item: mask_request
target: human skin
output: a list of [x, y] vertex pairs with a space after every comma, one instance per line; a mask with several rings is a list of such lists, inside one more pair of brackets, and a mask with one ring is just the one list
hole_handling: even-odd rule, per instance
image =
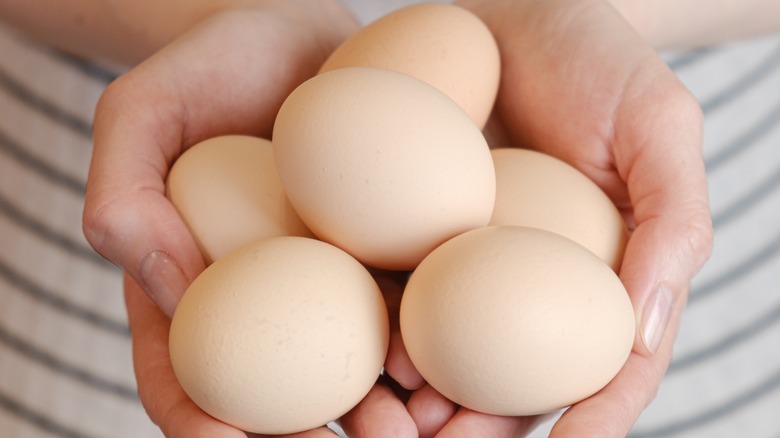
[[[257, 6], [272, 5], [274, 1], [262, 0], [137, 0], [133, 1], [117, 0], [64, 0], [40, 1], [0, 0], [0, 19], [23, 31], [28, 35], [45, 43], [82, 56], [126, 66], [136, 65], [205, 19], [224, 10]], [[323, 8], [330, 8], [334, 2], [328, 2]]]
[[[700, 166], [701, 117], [693, 100], [657, 58], [647, 42], [660, 47], [697, 45], [747, 34], [750, 30], [777, 28], [767, 8], [777, 8], [777, 3], [757, 0], [721, 2], [703, 14], [695, 1], [648, 2], [613, 0], [615, 8], [642, 33], [643, 41], [605, 2], [579, 1], [565, 2], [463, 1], [463, 5], [479, 14], [494, 31], [502, 49], [505, 76], [502, 91], [489, 133], [493, 142], [540, 149], [570, 161], [598, 182], [625, 212], [634, 230], [621, 276], [630, 292], [642, 328], [651, 291], [664, 289], [673, 310], [658, 317], [655, 331], [640, 330], [633, 353], [622, 373], [604, 391], [570, 409], [553, 430], [561, 436], [574, 429], [578, 436], [623, 436], [655, 392], [666, 369], [690, 279], [707, 256], [711, 242], [706, 203], [703, 170]], [[170, 316], [184, 288], [203, 267], [193, 241], [168, 203], [159, 196], [167, 169], [182, 150], [203, 138], [229, 132], [268, 135], [273, 114], [284, 97], [298, 83], [314, 73], [330, 49], [354, 29], [355, 23], [340, 15], [332, 2], [317, 2], [326, 9], [300, 8], [301, 2], [199, 2], [173, 7], [173, 2], [101, 2], [85, 0], [52, 3], [43, 17], [40, 2], [0, 1], [0, 15], [39, 38], [75, 52], [133, 64], [175, 41], [110, 86], [98, 109], [95, 128], [96, 152], [90, 176], [84, 228], [95, 249], [127, 270]], [[397, 347], [388, 358], [388, 371], [402, 386], [417, 390], [409, 396], [409, 412], [421, 429], [446, 435], [494, 429], [496, 436], [512, 436], [526, 430], [533, 419], [493, 418], [458, 408], [424, 384]], [[177, 390], [175, 379], [159, 387], [146, 371], [147, 360], [136, 361], [143, 402], [160, 426], [177, 436], [168, 413], [182, 401], [155, 402], [155, 391]], [[379, 402], [398, 413], [399, 400], [388, 387], [380, 384], [356, 411], [373, 412]], [[378, 436], [376, 424], [357, 414], [344, 420], [357, 436]], [[135, 340], [136, 354], [158, 351], [163, 329]], [[153, 312], [154, 307], [128, 304], [131, 320]], [[239, 41], [258, 41], [254, 51], [241, 51]], [[158, 368], [159, 376], [170, 378], [167, 369]], [[197, 409], [186, 413], [197, 418], [204, 414]], [[128, 295], [141, 289], [128, 286]]]
[[[141, 400], [151, 419], [170, 437], [216, 437], [252, 436], [216, 420], [195, 406], [183, 392], [171, 368], [167, 345], [170, 316], [186, 286], [206, 267], [192, 237], [164, 195], [165, 176], [173, 161], [188, 147], [204, 139], [231, 132], [268, 137], [279, 105], [294, 87], [315, 74], [327, 55], [357, 26], [348, 14], [331, 16], [315, 8], [292, 9], [287, 5], [281, 10], [273, 11], [263, 8], [248, 8], [225, 11], [210, 17], [110, 85], [97, 106], [95, 121], [95, 149], [89, 179], [93, 184], [86, 197], [85, 220], [87, 238], [108, 257], [123, 266], [136, 266], [126, 271], [125, 289], [128, 316], [133, 334], [134, 365]], [[381, 397], [385, 387], [379, 383], [351, 417], [363, 417], [365, 436], [416, 437], [415, 427], [403, 404]], [[333, 435], [332, 431], [322, 428], [294, 435], [300, 438]], [[107, 241], [96, 240], [89, 230], [98, 230]]]
[[[257, 438], [261, 435], [246, 433], [214, 419], [206, 414], [191, 401], [179, 384], [172, 369], [168, 347], [168, 337], [171, 321], [130, 276], [125, 274], [124, 283], [125, 299], [132, 336], [134, 368], [139, 385], [139, 396], [152, 421], [159, 425], [167, 438]], [[417, 429], [404, 404], [396, 395], [384, 379], [380, 379], [363, 400], [340, 420], [343, 429], [356, 438], [413, 438], [418, 436]], [[310, 438], [333, 437], [335, 433], [324, 427], [278, 438]], [[386, 298], [391, 301], [394, 290], [383, 287]]]
[[173, 206], [164, 195], [165, 178], [171, 165], [185, 149], [205, 139], [225, 134], [246, 134], [269, 138], [276, 113], [286, 97], [296, 86], [313, 75], [327, 56], [357, 26], [346, 12], [328, 14], [303, 2], [280, 2], [267, 6], [228, 10], [210, 17], [109, 85], [98, 103], [94, 121], [94, 150], [88, 180], [84, 214], [84, 235], [99, 252], [125, 269], [170, 317], [185, 288], [205, 266], [191, 235]]
[[716, 2], [697, 0], [661, 0], [657, 1], [639, 0], [609, 0], [613, 5], [636, 30], [656, 49], [687, 49], [701, 47], [739, 39], [758, 36], [780, 30], [780, 3], [775, 0], [725, 0]]
[[[622, 210], [631, 233], [620, 275], [634, 307], [637, 319], [637, 334], [630, 357], [616, 378], [597, 394], [569, 408], [552, 428], [552, 437], [624, 437], [655, 394], [671, 359], [672, 347], [692, 279], [709, 256], [713, 239], [702, 153], [702, 114], [696, 101], [637, 31], [608, 3], [598, 0], [494, 1], [464, 0], [459, 3], [481, 17], [495, 34], [502, 56], [502, 79], [495, 113], [486, 131], [490, 145], [524, 147], [543, 151], [569, 162], [594, 180]], [[407, 406], [419, 429], [438, 437], [463, 436], [464, 431], [495, 430], [494, 436], [513, 436], [524, 433], [534, 423], [528, 418], [493, 417], [454, 406], [429, 386], [420, 386], [410, 362], [400, 361], [387, 369], [406, 388], [414, 391]]]
[[[191, 401], [178, 383], [172, 370], [168, 349], [168, 335], [170, 327], [170, 320], [130, 277], [125, 277], [125, 301], [127, 306], [130, 329], [132, 333], [134, 367], [139, 384], [139, 396], [151, 419], [159, 426], [166, 437], [173, 438], [254, 438], [260, 435], [248, 434], [228, 425], [218, 421], [207, 415]], [[286, 438], [310, 438], [333, 437], [333, 433], [325, 428], [321, 428], [303, 433], [283, 436]]]
[[[168, 0], [163, 2], [155, 0], [42, 0], [36, 1], [0, 0], [0, 20], [12, 25], [29, 35], [54, 46], [91, 58], [98, 58], [126, 65], [135, 65], [209, 16], [227, 9], [274, 3], [267, 0]], [[773, 32], [780, 29], [780, 4], [775, 0], [720, 0], [716, 2], [697, 0], [608, 0], [638, 31], [655, 48], [688, 48]], [[329, 8], [335, 2], [327, 1], [322, 7]]]
[[[326, 56], [357, 26], [349, 14], [314, 9], [309, 2], [299, 2], [299, 9], [281, 1], [281, 9], [258, 7], [230, 10], [211, 16], [110, 85], [97, 106], [94, 131], [95, 145], [85, 209], [85, 234], [102, 253], [122, 266], [135, 266], [127, 270], [125, 289], [128, 316], [133, 334], [134, 365], [141, 400], [152, 420], [170, 437], [253, 437], [205, 414], [187, 398], [174, 376], [167, 350], [169, 318], [186, 286], [205, 266], [188, 231], [164, 195], [164, 180], [172, 162], [188, 147], [204, 139], [229, 132], [269, 137], [277, 109], [288, 93], [302, 81], [314, 75]], [[372, 432], [378, 430], [389, 436], [416, 436], [414, 425], [402, 404], [394, 403], [388, 407], [381, 397], [383, 385], [377, 385], [357, 415], [367, 417], [364, 421], [372, 426], [364, 436], [383, 436]], [[322, 428], [294, 435], [307, 438], [333, 434]]]

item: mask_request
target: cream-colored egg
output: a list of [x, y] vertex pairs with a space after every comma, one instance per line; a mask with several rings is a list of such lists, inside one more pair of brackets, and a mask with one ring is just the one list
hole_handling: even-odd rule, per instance
[[427, 382], [449, 399], [460, 405], [489, 414], [521, 416], [552, 412], [588, 397], [606, 385], [622, 367], [631, 350], [634, 338], [635, 320], [630, 300], [619, 278], [605, 263], [584, 247], [555, 233], [528, 227], [500, 226], [474, 230], [455, 237], [432, 252], [412, 274], [403, 295], [400, 312], [401, 333], [410, 358]]
[[166, 183], [166, 194], [177, 209], [196, 240], [206, 261], [210, 263], [235, 248], [259, 238], [287, 235], [302, 236], [313, 236], [290, 204], [284, 193], [274, 164], [272, 147], [269, 140], [248, 136], [231, 135], [212, 138], [197, 144], [186, 151], [172, 166]]
[[240, 248], [213, 262], [188, 288], [176, 310], [171, 324], [169, 345], [172, 365], [181, 386], [194, 402], [212, 416], [247, 431], [266, 434], [292, 433], [320, 426], [343, 415], [366, 395], [380, 374], [388, 346], [389, 331], [387, 310], [379, 288], [367, 270], [349, 255], [334, 246], [313, 239], [286, 236], [264, 239]]
[[442, 92], [422, 81], [395, 71], [369, 67], [348, 67], [318, 75], [299, 86], [286, 100], [278, 113], [273, 132], [274, 157], [284, 189], [296, 210], [315, 235], [342, 248], [363, 262], [374, 267], [396, 270], [411, 269], [435, 247], [452, 236], [487, 224], [492, 213], [495, 196], [495, 177], [491, 156], [484, 137], [465, 112]]
[[496, 172], [496, 200], [490, 225], [517, 225], [541, 228], [561, 234], [583, 245], [600, 257], [617, 272], [620, 267], [628, 237], [628, 232], [620, 212], [609, 198], [592, 180], [568, 163], [546, 154], [530, 150], [514, 148], [500, 148], [491, 150]]
[[448, 4], [427, 3], [414, 5], [399, 9], [380, 18], [360, 30], [338, 47], [321, 68], [322, 72], [349, 66], [368, 66], [385, 68], [404, 72], [427, 82], [443, 91], [464, 108], [480, 128], [484, 126], [492, 109], [498, 88], [500, 69], [500, 58], [497, 45], [490, 31], [479, 18], [462, 8]]

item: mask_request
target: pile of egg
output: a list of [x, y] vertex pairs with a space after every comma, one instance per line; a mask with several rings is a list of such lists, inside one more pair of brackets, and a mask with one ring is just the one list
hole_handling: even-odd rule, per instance
[[499, 51], [487, 27], [468, 11], [446, 4], [420, 4], [394, 12], [361, 29], [333, 53], [317, 75], [293, 90], [278, 112], [271, 141], [247, 136], [214, 137], [192, 147], [175, 162], [167, 181], [167, 195], [191, 231], [209, 265], [187, 289], [173, 317], [170, 334], [170, 358], [179, 383], [194, 402], [212, 416], [247, 431], [268, 434], [292, 433], [321, 426], [351, 410], [368, 392], [382, 372], [389, 341], [388, 311], [372, 271], [410, 271], [400, 308], [401, 337], [413, 365], [436, 390], [459, 405], [490, 414], [519, 416], [551, 412], [588, 397], [606, 385], [619, 371], [633, 346], [635, 321], [630, 301], [617, 275], [628, 234], [619, 212], [599, 187], [570, 165], [538, 152], [514, 148], [490, 149], [481, 131], [491, 111], [499, 85]]

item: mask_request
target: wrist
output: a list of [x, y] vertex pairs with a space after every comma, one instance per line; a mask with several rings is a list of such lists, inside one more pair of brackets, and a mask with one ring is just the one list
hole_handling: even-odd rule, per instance
[[231, 9], [250, 7], [263, 2], [259, 0], [195, 0], [184, 3], [178, 1], [156, 2], [151, 4], [147, 1], [128, 2], [122, 1], [110, 1], [105, 3], [105, 11], [97, 13], [105, 17], [97, 17], [114, 24], [114, 31], [109, 36], [106, 49], [98, 55], [107, 54], [113, 60], [132, 65], [143, 60], [211, 16]]
[[656, 2], [643, 0], [607, 0], [612, 6], [634, 29], [650, 46], [657, 48], [663, 44], [657, 33], [657, 28], [658, 6]]
[[188, 0], [185, 7], [178, 1], [158, 2], [153, 0], [153, 6], [146, 5], [143, 1], [136, 2], [131, 6], [127, 6], [127, 2], [110, 2], [110, 16], [118, 23], [121, 37], [118, 47], [122, 61], [133, 64], [141, 61], [206, 20], [221, 14], [233, 12], [277, 14], [284, 19], [299, 23], [306, 28], [314, 28], [323, 38], [320, 43], [332, 50], [358, 25], [355, 19], [338, 0], [318, 0], [314, 2], [303, 0]]

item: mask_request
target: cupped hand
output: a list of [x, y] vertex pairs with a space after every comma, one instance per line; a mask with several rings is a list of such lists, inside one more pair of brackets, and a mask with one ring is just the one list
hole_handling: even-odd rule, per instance
[[[414, 366], [404, 346], [400, 331], [399, 317], [401, 300], [408, 274], [384, 272], [374, 276], [385, 297], [390, 319], [390, 341], [385, 367], [384, 386], [381, 396], [382, 403], [389, 407], [404, 406], [410, 418], [396, 423], [404, 426], [404, 430], [414, 430], [419, 438], [493, 437], [497, 438], [521, 436], [533, 430], [545, 416], [525, 417], [502, 417], [483, 414], [458, 406], [442, 395], [427, 383]], [[376, 399], [369, 396], [349, 415], [342, 419], [341, 424], [351, 437], [402, 437], [408, 435], [398, 434], [382, 435], [377, 428], [369, 424], [373, 417], [366, 415], [352, 415], [363, 410], [369, 412], [382, 407]], [[408, 427], [405, 422], [412, 420], [412, 424]]]
[[[244, 432], [213, 418], [200, 409], [186, 394], [176, 378], [171, 364], [168, 346], [168, 339], [171, 321], [130, 276], [126, 274], [124, 284], [126, 305], [132, 338], [134, 367], [141, 401], [153, 422], [159, 426], [167, 438], [262, 438], [258, 435]], [[362, 401], [341, 419], [341, 423], [351, 438], [417, 438], [417, 429], [404, 404], [397, 396], [389, 379], [382, 376]], [[283, 436], [287, 438], [324, 438], [337, 436], [334, 432], [325, 426], [317, 429]]]
[[[249, 434], [219, 421], [208, 415], [193, 403], [181, 387], [175, 377], [168, 352], [168, 336], [171, 320], [149, 298], [132, 278], [126, 275], [124, 285], [126, 305], [130, 327], [132, 334], [134, 367], [141, 401], [153, 422], [158, 425], [167, 438], [260, 438], [260, 435]], [[336, 435], [326, 427], [286, 436], [288, 438], [332, 438]]]
[[[576, 166], [598, 184], [624, 213], [631, 234], [619, 274], [635, 308], [638, 329], [631, 356], [615, 379], [599, 393], [569, 408], [555, 425], [551, 436], [604, 437], [624, 437], [655, 395], [671, 359], [672, 348], [691, 281], [711, 252], [712, 232], [702, 151], [702, 117], [699, 105], [662, 60], [605, 0], [533, 0], [518, 2], [507, 0], [462, 0], [460, 4], [481, 17], [492, 30], [501, 50], [502, 76], [496, 108], [486, 133], [491, 145], [527, 147], [554, 155]], [[497, 424], [508, 420], [467, 412], [459, 417], [474, 416]]]
[[257, 0], [252, 5], [216, 13], [112, 83], [99, 101], [94, 120], [94, 151], [88, 179], [83, 221], [84, 233], [90, 243], [99, 253], [119, 265], [134, 278], [169, 317], [186, 287], [205, 266], [194, 240], [172, 205], [164, 196], [165, 179], [170, 166], [184, 150], [204, 139], [225, 134], [247, 134], [269, 138], [277, 111], [288, 94], [299, 84], [313, 75], [335, 47], [358, 27], [355, 20], [337, 1]]
[[[95, 150], [90, 170], [84, 216], [84, 233], [98, 252], [124, 268], [127, 311], [132, 333], [134, 363], [140, 398], [150, 417], [170, 437], [254, 437], [208, 416], [190, 400], [179, 385], [171, 367], [167, 342], [171, 316], [186, 287], [206, 267], [195, 242], [172, 205], [164, 196], [165, 180], [170, 166], [184, 150], [202, 140], [224, 134], [244, 134], [269, 137], [277, 110], [294, 87], [315, 74], [329, 53], [358, 26], [353, 19], [336, 1], [258, 1], [254, 6], [217, 13], [112, 83], [99, 102], [94, 123]], [[383, 405], [381, 383], [350, 417], [362, 417], [377, 430], [397, 431], [404, 419], [415, 428], [404, 407], [376, 409], [375, 404]], [[335, 435], [325, 427], [294, 436], [310, 438]], [[398, 434], [384, 436], [415, 436]]]
[[[671, 359], [672, 346], [691, 280], [709, 256], [713, 240], [701, 146], [701, 113], [697, 103], [657, 55], [606, 2], [601, 0], [505, 1], [464, 0], [461, 5], [473, 11], [487, 23], [495, 35], [502, 54], [502, 80], [494, 115], [486, 131], [491, 146], [518, 146], [540, 150], [570, 162], [599, 184], [624, 213], [631, 232], [620, 275], [635, 308], [638, 329], [632, 353], [616, 378], [598, 393], [568, 409], [554, 425], [551, 437], [625, 437], [644, 408], [653, 399]], [[406, 392], [399, 391], [422, 436], [451, 437], [465, 436], [522, 437], [535, 426], [542, 417], [511, 418], [486, 415], [454, 405], [422, 380], [405, 354], [400, 338], [392, 339], [386, 370]]]

